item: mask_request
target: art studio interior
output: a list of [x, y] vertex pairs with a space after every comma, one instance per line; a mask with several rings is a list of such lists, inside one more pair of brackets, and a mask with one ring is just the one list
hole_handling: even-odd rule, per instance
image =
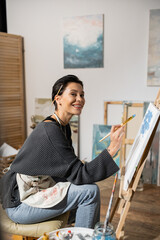
[[[0, 239], [5, 240], [68, 240], [97, 240], [101, 239], [156, 240], [160, 239], [160, 126], [159, 122], [160, 116], [160, 0], [26, 0], [2, 0], [0, 4], [0, 162], [1, 201], [0, 208], [1, 214]], [[72, 191], [76, 190], [79, 196], [71, 199]], [[92, 194], [85, 195], [85, 188], [91, 189]], [[89, 199], [89, 195], [96, 195], [93, 202]], [[53, 211], [53, 216], [49, 215], [49, 210]]]

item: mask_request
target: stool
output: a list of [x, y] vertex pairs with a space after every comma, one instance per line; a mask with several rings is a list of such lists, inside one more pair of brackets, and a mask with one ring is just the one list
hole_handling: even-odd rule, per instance
[[[67, 224], [68, 219], [69, 215], [69, 212], [63, 214], [57, 217], [50, 220], [45, 221], [40, 223], [32, 224], [18, 224], [9, 219], [5, 211], [0, 204], [1, 222], [1, 228], [2, 232], [13, 235], [12, 239], [19, 240], [29, 240], [38, 238], [44, 234], [45, 232], [48, 233], [52, 231], [57, 229], [64, 228]], [[16, 237], [15, 235], [21, 235]]]

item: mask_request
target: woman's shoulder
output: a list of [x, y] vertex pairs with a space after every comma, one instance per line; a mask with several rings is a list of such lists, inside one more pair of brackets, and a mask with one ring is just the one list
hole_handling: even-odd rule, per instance
[[55, 119], [50, 116], [52, 115], [48, 116], [41, 122], [56, 122], [56, 120]]
[[54, 119], [50, 116], [46, 117], [45, 119], [38, 123], [35, 129], [38, 128], [44, 128], [44, 126], [53, 127], [54, 126], [58, 126], [59, 125], [56, 121], [55, 119]]
[[59, 129], [60, 127], [59, 123], [57, 123], [57, 121], [49, 116], [49, 117], [46, 118], [36, 126], [40, 128], [39, 129], [43, 128], [44, 129], [52, 130], [53, 132], [53, 129]]
[[39, 140], [40, 142], [41, 137], [46, 135], [46, 132], [54, 134], [52, 133], [60, 129], [59, 128], [59, 127], [56, 121], [43, 121], [39, 123], [38, 123], [36, 127], [33, 130], [27, 139], [29, 138], [30, 141], [33, 138], [37, 138], [38, 136]]

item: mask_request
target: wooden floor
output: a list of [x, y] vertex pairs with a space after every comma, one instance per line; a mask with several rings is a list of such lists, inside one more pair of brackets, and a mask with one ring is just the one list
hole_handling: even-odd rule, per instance
[[[124, 231], [125, 231], [125, 235], [124, 239], [131, 240], [160, 240], [160, 187], [153, 185], [145, 184], [143, 187], [143, 191], [136, 191], [132, 200], [130, 208], [126, 219]], [[110, 177], [110, 178], [103, 181], [97, 183], [100, 188], [101, 196], [101, 221], [104, 222], [105, 217], [110, 197], [114, 179], [114, 177]], [[116, 190], [114, 195], [114, 199], [112, 209], [117, 198], [119, 191], [119, 180], [116, 185]], [[115, 214], [114, 218], [112, 222], [115, 229], [119, 220], [118, 214]], [[3, 240], [8, 240], [12, 239], [10, 235], [5, 235]]]
[[[130, 240], [149, 240], [156, 239], [156, 240], [160, 239], [160, 188], [155, 185], [143, 184], [143, 191], [136, 191], [133, 197], [129, 211], [126, 219], [124, 231], [125, 231], [125, 239]], [[103, 222], [105, 218], [106, 212], [107, 210], [113, 184], [114, 178], [115, 177], [111, 177], [105, 180], [98, 183], [101, 193], [101, 221]], [[114, 199], [112, 207], [113, 208], [119, 192], [119, 180], [116, 185], [116, 191], [115, 189]], [[115, 229], [116, 229], [119, 218], [118, 214], [115, 214], [112, 222]]]

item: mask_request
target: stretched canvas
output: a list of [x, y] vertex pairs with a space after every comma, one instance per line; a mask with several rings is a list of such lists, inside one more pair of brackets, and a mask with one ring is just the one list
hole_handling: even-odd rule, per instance
[[64, 68], [99, 68], [103, 67], [103, 16], [102, 14], [98, 14], [96, 15], [78, 16], [72, 17], [68, 17], [64, 18], [63, 25], [64, 30], [63, 33], [64, 58]]
[[[142, 174], [142, 179], [144, 183], [150, 184], [154, 184], [159, 185], [159, 181], [160, 163], [160, 153], [159, 149], [160, 141], [160, 122], [159, 124], [156, 132], [152, 143], [147, 157], [146, 160], [146, 161]], [[148, 102], [144, 102], [144, 115], [147, 109], [149, 104]]]
[[160, 86], [160, 9], [152, 9], [154, 10], [150, 10], [150, 16], [149, 35], [149, 39], [148, 66], [148, 72], [147, 85], [152, 86]]
[[[92, 159], [96, 158], [102, 151], [110, 145], [110, 137], [106, 138], [104, 141], [100, 142], [98, 141], [101, 139], [111, 131], [111, 125], [106, 125], [94, 124], [93, 127], [93, 137], [92, 154]], [[119, 166], [120, 162], [120, 153], [118, 150], [118, 152], [113, 158], [118, 166]]]
[[138, 132], [135, 139], [130, 151], [126, 160], [125, 167], [126, 172], [125, 173], [123, 189], [126, 191], [132, 179], [137, 167], [149, 140], [155, 126], [157, 122], [160, 115], [160, 113], [159, 109], [157, 109], [153, 103], [150, 103], [146, 112], [143, 119], [142, 123]]

